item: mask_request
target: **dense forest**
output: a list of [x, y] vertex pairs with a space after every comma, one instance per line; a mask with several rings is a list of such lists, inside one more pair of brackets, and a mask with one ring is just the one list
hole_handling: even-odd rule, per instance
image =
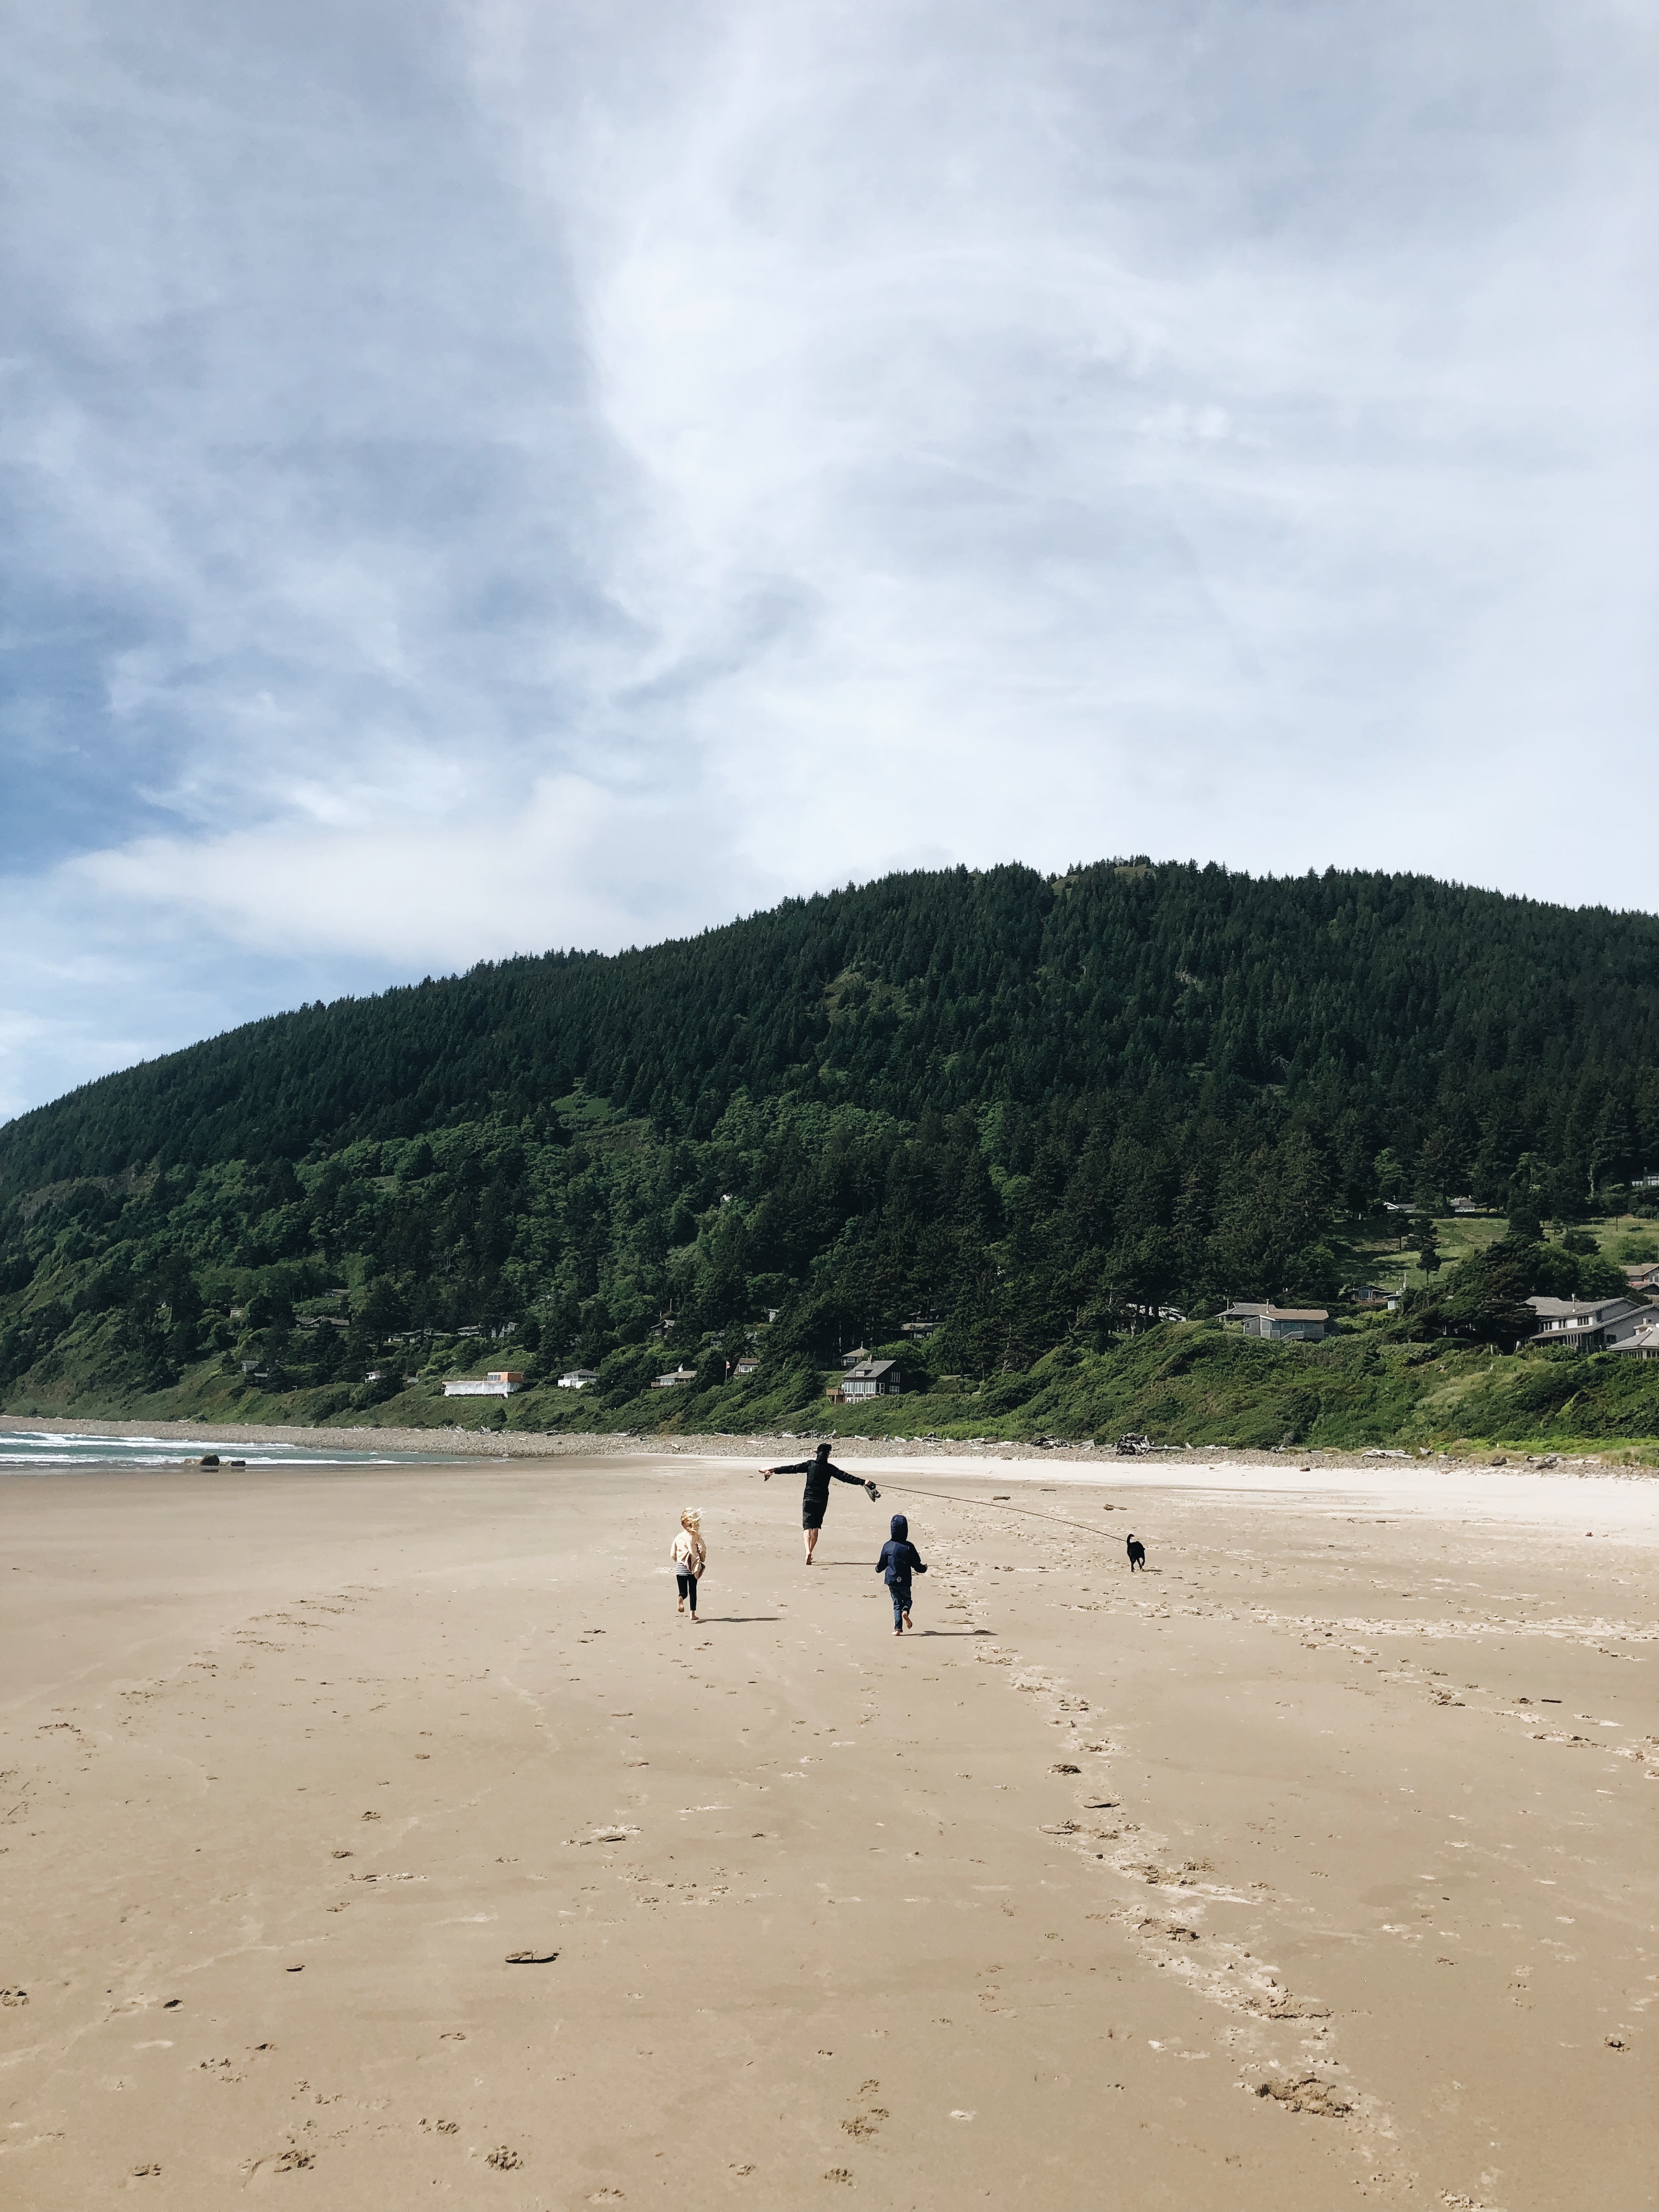
[[[699, 1396], [733, 1416], [822, 1403], [823, 1370], [853, 1345], [902, 1351], [914, 1387], [1037, 1405], [1055, 1359], [1097, 1359], [1237, 1297], [1333, 1302], [1352, 1275], [1353, 1225], [1402, 1206], [1431, 1267], [1431, 1218], [1465, 1194], [1507, 1217], [1501, 1244], [1434, 1277], [1406, 1312], [1364, 1326], [1395, 1340], [1513, 1347], [1531, 1291], [1614, 1290], [1621, 1279], [1574, 1225], [1614, 1206], [1655, 1210], [1644, 1176], [1659, 1170], [1659, 919], [1554, 908], [1415, 878], [1331, 872], [1280, 881], [1141, 860], [1092, 865], [1048, 880], [1022, 867], [901, 875], [642, 951], [520, 958], [369, 999], [306, 1006], [94, 1083], [0, 1128], [0, 1386], [10, 1407], [192, 1405], [340, 1419], [408, 1402], [483, 1350], [544, 1381], [569, 1364], [599, 1370], [583, 1418], [680, 1419]], [[648, 1380], [681, 1360], [697, 1375], [666, 1407]], [[538, 1419], [577, 1410], [538, 1391]]]

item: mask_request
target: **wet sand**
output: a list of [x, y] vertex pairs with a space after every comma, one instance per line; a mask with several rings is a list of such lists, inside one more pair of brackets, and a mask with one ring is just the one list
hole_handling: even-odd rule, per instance
[[[1353, 2202], [1501, 2211], [1657, 2204], [1659, 1485], [1614, 1478], [1059, 1463], [987, 1466], [894, 1464], [882, 1505], [838, 1491], [815, 1568], [801, 1567], [796, 1484], [759, 1485], [753, 1460], [578, 1458], [427, 1468], [15, 1475], [0, 1486], [3, 1559], [0, 2197], [30, 2212], [136, 2202], [191, 2211], [266, 2196], [319, 2207], [832, 2204], [1307, 2208]], [[896, 1507], [934, 1570], [916, 1589], [916, 1637], [896, 1642], [871, 1563]], [[681, 1502], [700, 1504], [712, 1556], [700, 1622], [677, 1618], [666, 1557]], [[1146, 1540], [1150, 1572], [1125, 1571], [1127, 1529]]]

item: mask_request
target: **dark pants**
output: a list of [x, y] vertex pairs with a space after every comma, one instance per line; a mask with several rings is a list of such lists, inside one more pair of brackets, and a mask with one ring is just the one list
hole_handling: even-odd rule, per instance
[[910, 1610], [912, 1590], [912, 1583], [894, 1582], [889, 1585], [894, 1612], [894, 1623], [896, 1627], [902, 1627], [903, 1615]]
[[679, 1599], [684, 1601], [689, 1599], [690, 1612], [695, 1614], [696, 1608], [697, 1577], [689, 1573], [677, 1571], [677, 1582]]

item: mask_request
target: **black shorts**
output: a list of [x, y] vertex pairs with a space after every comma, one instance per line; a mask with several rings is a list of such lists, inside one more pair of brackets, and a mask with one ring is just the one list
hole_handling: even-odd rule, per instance
[[804, 1529], [822, 1529], [824, 1509], [821, 1506], [804, 1505], [803, 1510], [802, 1526]]

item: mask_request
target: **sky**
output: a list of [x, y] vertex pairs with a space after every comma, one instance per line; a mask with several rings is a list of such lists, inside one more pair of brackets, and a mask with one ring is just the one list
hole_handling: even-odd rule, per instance
[[615, 950], [900, 868], [1148, 854], [1281, 873], [1332, 866], [1413, 869], [1572, 904], [1659, 907], [1653, 768], [1659, 482], [1655, 15], [1638, 0], [535, 0], [2, 1], [7, 46], [0, 549], [0, 1116], [259, 1013], [561, 945]]

